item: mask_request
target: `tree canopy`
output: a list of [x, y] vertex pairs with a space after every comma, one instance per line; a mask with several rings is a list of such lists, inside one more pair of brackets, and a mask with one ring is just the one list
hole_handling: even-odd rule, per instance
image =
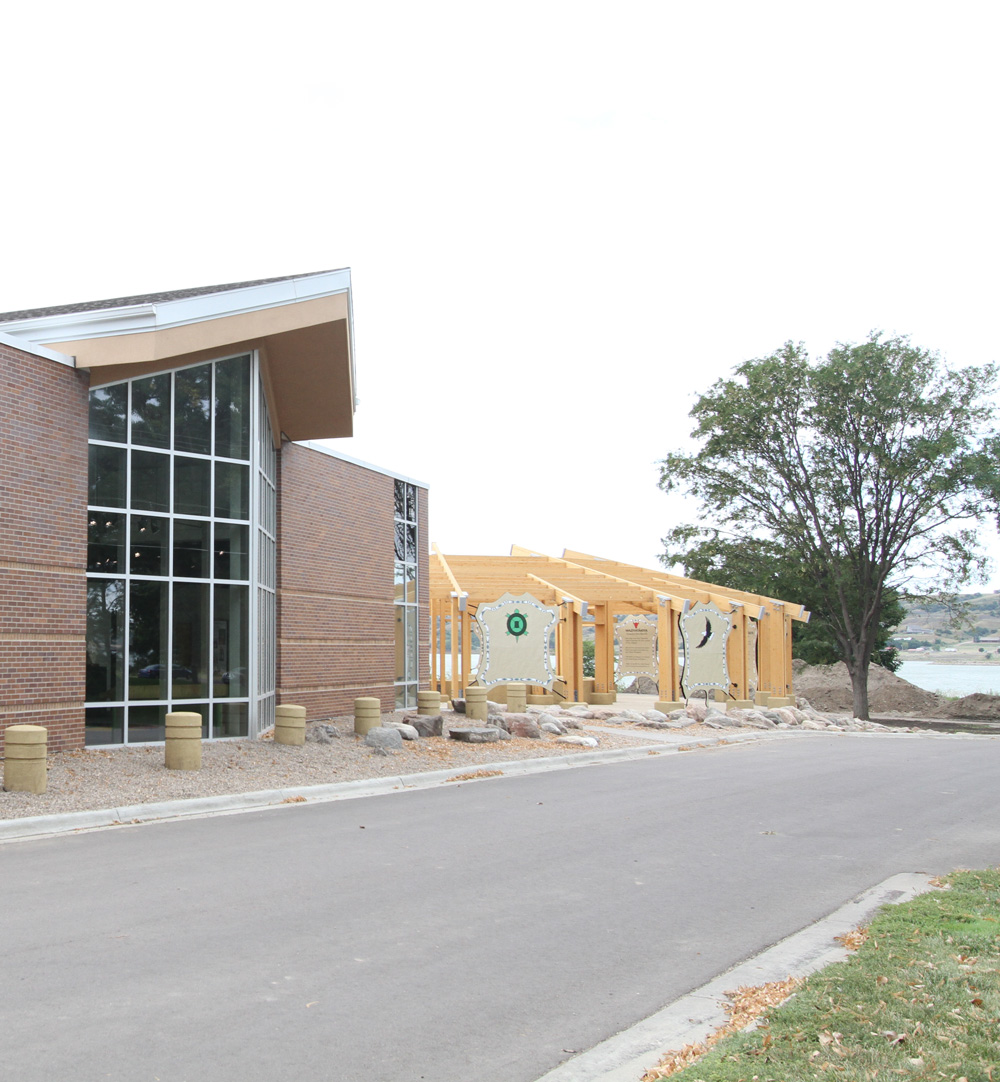
[[[717, 572], [724, 565], [736, 576], [730, 585], [806, 603], [847, 666], [852, 680], [855, 716], [868, 717], [867, 681], [870, 662], [884, 644], [888, 609], [918, 576], [934, 576], [938, 586], [952, 588], [980, 572], [986, 563], [974, 526], [1000, 510], [1000, 437], [993, 426], [998, 369], [993, 365], [952, 370], [934, 353], [912, 345], [908, 339], [874, 333], [863, 343], [838, 345], [824, 358], [812, 361], [803, 345], [789, 342], [769, 356], [744, 362], [700, 397], [693, 408], [695, 452], [673, 452], [660, 462], [660, 488], [692, 494], [701, 502], [701, 525], [679, 525], [664, 538], [666, 563], [683, 562], [687, 573]], [[742, 562], [747, 577], [737, 577]]]

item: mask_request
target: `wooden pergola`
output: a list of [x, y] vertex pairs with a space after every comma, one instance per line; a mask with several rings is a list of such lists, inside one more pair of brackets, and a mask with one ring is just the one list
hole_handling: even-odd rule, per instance
[[[479, 605], [494, 603], [501, 595], [531, 593], [540, 603], [557, 609], [556, 653], [567, 699], [583, 700], [583, 624], [593, 622], [595, 642], [595, 692], [607, 694], [615, 691], [614, 617], [636, 613], [656, 616], [659, 636], [658, 673], [661, 700], [679, 701], [682, 697], [678, 659], [678, 619], [694, 602], [713, 603], [733, 619], [726, 651], [733, 699], [749, 700], [756, 653], [757, 694], [779, 699], [792, 697], [791, 621], [807, 621], [810, 615], [800, 605], [570, 550], [555, 558], [515, 544], [509, 556], [444, 555], [435, 544], [430, 561], [431, 684], [444, 694], [456, 694], [475, 680], [471, 668], [473, 618]], [[450, 677], [445, 674], [446, 643], [450, 661]], [[756, 652], [752, 646], [752, 622], [756, 622]]]

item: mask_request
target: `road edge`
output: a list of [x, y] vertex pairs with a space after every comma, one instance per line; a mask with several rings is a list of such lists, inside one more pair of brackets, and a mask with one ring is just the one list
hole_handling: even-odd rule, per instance
[[689, 1044], [701, 1042], [729, 1019], [723, 1008], [726, 991], [742, 986], [755, 986], [792, 977], [801, 978], [848, 957], [849, 952], [835, 938], [869, 922], [883, 905], [903, 903], [933, 888], [930, 876], [922, 873], [898, 873], [866, 891], [823, 918], [726, 971], [704, 985], [634, 1025], [540, 1076], [535, 1082], [636, 1082], [668, 1052], [680, 1049]]

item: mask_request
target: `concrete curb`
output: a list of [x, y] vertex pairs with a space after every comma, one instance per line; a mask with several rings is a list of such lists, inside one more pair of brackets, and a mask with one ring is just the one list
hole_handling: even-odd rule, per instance
[[570, 755], [462, 766], [427, 772], [312, 786], [302, 786], [199, 798], [191, 798], [69, 813], [11, 819], [0, 821], [0, 843], [5, 841], [177, 819], [297, 806], [429, 788], [448, 783], [459, 776], [464, 781], [486, 781], [498, 777], [465, 778], [480, 771], [500, 771], [502, 777], [514, 777], [550, 771], [646, 758], [696, 748], [737, 742], [723, 737], [669, 745], [654, 743], [628, 748], [578, 753]]
[[[749, 743], [811, 736], [814, 731], [788, 730], [732, 731], [720, 730], [718, 735], [691, 737], [679, 741], [676, 736], [654, 730], [642, 736], [651, 742], [634, 747], [451, 768], [415, 774], [354, 781], [177, 800], [68, 813], [0, 820], [0, 842], [160, 821], [286, 807], [429, 788], [478, 771], [499, 770], [505, 778], [646, 757]], [[823, 733], [854, 738], [889, 737], [893, 739], [968, 736], [974, 739], [997, 739], [979, 734], [897, 733]], [[593, 726], [595, 732], [619, 733], [616, 728]], [[463, 779], [471, 781], [494, 780], [486, 777]]]
[[904, 902], [932, 888], [930, 877], [917, 873], [900, 873], [868, 890], [824, 918], [727, 971], [658, 1012], [543, 1075], [536, 1082], [636, 1082], [669, 1051], [678, 1050], [691, 1043], [700, 1042], [729, 1019], [722, 1006], [727, 990], [795, 977], [804, 977], [848, 956], [849, 952], [834, 938], [869, 922], [882, 905]]

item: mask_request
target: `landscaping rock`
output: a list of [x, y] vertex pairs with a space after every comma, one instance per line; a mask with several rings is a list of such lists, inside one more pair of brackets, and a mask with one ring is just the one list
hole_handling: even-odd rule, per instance
[[512, 736], [525, 738], [538, 739], [542, 736], [536, 718], [527, 713], [506, 714], [507, 730]]
[[597, 738], [593, 736], [578, 734], [571, 734], [558, 737], [555, 743], [578, 746], [589, 747], [595, 747], [599, 746], [599, 742]]
[[420, 737], [442, 736], [443, 732], [443, 715], [438, 715], [432, 716], [423, 716], [414, 718], [409, 722]]
[[414, 725], [396, 721], [383, 721], [383, 727], [394, 729], [399, 732], [404, 740], [418, 740], [420, 734]]
[[463, 698], [452, 698], [452, 708], [454, 712], [464, 715], [466, 712], [466, 700]]
[[321, 744], [331, 744], [335, 738], [340, 738], [342, 734], [336, 726], [329, 724], [318, 723], [306, 726], [305, 739], [309, 741]]
[[386, 749], [397, 749], [403, 747], [403, 739], [401, 733], [395, 728], [381, 726], [369, 730], [365, 737], [365, 744], [372, 747]]
[[500, 730], [494, 727], [474, 728], [453, 728], [449, 730], [449, 739], [470, 743], [480, 743], [495, 742], [500, 739]]

